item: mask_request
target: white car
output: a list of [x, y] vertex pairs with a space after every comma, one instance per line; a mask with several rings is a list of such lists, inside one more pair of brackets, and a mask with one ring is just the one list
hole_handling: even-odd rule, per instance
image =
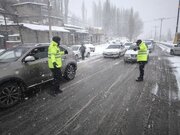
[[[81, 45], [72, 45], [70, 48], [72, 49], [77, 59], [81, 58], [81, 54], [80, 49]], [[84, 55], [85, 57], [89, 57], [90, 55], [90, 48], [86, 47], [86, 50]]]
[[126, 50], [124, 46], [120, 44], [111, 44], [113, 45], [109, 45], [103, 52], [103, 54], [104, 58], [109, 57], [114, 57], [112, 58], [119, 57], [120, 57], [124, 55]]
[[85, 48], [90, 48], [90, 50], [91, 52], [95, 52], [95, 46], [92, 44], [83, 44], [87, 47]]
[[[129, 48], [125, 53], [124, 57], [124, 61], [125, 63], [130, 62], [137, 62], [137, 58], [138, 50], [135, 51], [134, 49], [138, 47], [133, 45], [129, 47]], [[147, 51], [148, 57], [149, 60], [149, 50]]]

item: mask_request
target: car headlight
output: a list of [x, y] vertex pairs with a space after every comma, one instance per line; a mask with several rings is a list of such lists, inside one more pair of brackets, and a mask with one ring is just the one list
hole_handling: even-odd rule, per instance
[[131, 55], [129, 54], [125, 54], [125, 57], [131, 57]]

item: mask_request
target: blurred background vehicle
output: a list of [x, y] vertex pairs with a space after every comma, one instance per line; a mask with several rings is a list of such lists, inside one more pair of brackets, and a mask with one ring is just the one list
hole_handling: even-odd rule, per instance
[[95, 46], [94, 45], [89, 43], [90, 44], [83, 44], [87, 47], [85, 48], [89, 48], [91, 52], [95, 52]]
[[[73, 45], [69, 48], [71, 48], [75, 55], [76, 59], [78, 59], [82, 57], [81, 54], [80, 49], [81, 45]], [[84, 57], [90, 57], [90, 52], [91, 52], [89, 47], [86, 47], [86, 50], [84, 55], [86, 56]]]
[[108, 46], [103, 52], [103, 54], [104, 58], [109, 57], [114, 57], [112, 58], [119, 57], [120, 57], [124, 55], [126, 50], [126, 49], [123, 45], [119, 44], [112, 44]]
[[173, 46], [170, 50], [170, 54], [173, 55], [180, 55], [180, 43], [178, 44]]
[[144, 42], [147, 46], [150, 54], [154, 49], [154, 42], [151, 40], [144, 40]]

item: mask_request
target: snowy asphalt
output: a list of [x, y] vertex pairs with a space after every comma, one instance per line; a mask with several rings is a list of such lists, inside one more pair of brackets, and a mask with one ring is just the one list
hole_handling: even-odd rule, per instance
[[150, 60], [145, 68], [145, 75], [144, 82], [136, 82], [135, 80], [139, 73], [138, 66], [137, 64], [124, 64], [123, 57], [116, 59], [106, 58], [106, 59], [101, 56], [95, 56], [84, 61], [79, 62], [76, 78], [69, 82], [62, 80], [61, 85], [63, 93], [55, 97], [49, 96], [50, 84], [48, 84], [34, 88], [27, 93], [25, 99], [19, 104], [9, 109], [3, 110], [0, 111], [0, 134], [5, 135], [176, 135], [180, 134], [180, 103], [177, 98], [178, 92], [178, 88], [175, 76], [173, 72], [173, 68], [168, 60], [168, 58], [173, 56], [165, 54], [157, 45], [154, 52], [150, 54]]

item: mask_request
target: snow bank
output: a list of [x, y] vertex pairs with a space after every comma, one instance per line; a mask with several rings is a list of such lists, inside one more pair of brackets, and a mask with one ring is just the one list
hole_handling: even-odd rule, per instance
[[[169, 58], [168, 58], [172, 63], [172, 67], [175, 67], [175, 72], [174, 70], [176, 77], [176, 78], [178, 85], [179, 90], [178, 93], [178, 98], [180, 101], [180, 56], [173, 56]], [[170, 50], [171, 48], [174, 44], [173, 43], [163, 42], [157, 45], [164, 51], [168, 53], [170, 53]]]

